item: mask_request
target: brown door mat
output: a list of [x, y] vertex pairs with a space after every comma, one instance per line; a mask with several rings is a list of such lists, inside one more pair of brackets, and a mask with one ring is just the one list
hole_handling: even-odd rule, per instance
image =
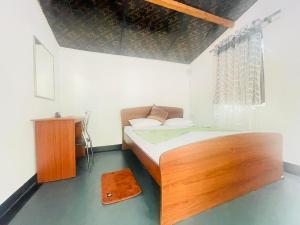
[[102, 204], [111, 204], [119, 202], [134, 197], [138, 195], [142, 192], [140, 187], [132, 173], [132, 171], [128, 168], [124, 169], [116, 172], [106, 173], [102, 175]]

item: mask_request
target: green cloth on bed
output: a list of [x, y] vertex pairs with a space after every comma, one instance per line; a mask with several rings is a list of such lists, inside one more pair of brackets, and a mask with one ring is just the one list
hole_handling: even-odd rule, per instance
[[204, 127], [192, 126], [190, 127], [185, 128], [165, 129], [156, 129], [138, 130], [134, 130], [135, 133], [142, 138], [149, 142], [153, 144], [156, 144], [167, 141], [174, 138], [184, 135], [190, 132], [212, 131], [233, 131], [231, 130], [227, 130], [209, 127]]

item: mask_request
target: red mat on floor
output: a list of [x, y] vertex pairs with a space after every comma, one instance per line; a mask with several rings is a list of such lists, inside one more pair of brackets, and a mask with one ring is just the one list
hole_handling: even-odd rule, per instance
[[140, 187], [132, 173], [130, 169], [128, 168], [127, 168], [122, 170], [114, 172], [108, 173], [102, 175], [102, 204], [106, 205], [107, 204], [111, 204], [119, 202], [134, 197], [138, 195], [142, 192]]

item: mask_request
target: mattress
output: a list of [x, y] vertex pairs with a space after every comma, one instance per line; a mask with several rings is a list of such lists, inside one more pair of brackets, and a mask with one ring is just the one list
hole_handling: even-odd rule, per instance
[[[135, 129], [131, 126], [125, 126], [124, 133], [132, 139], [138, 147], [142, 150], [155, 162], [159, 165], [159, 159], [161, 155], [165, 152], [178, 147], [197, 142], [202, 141], [213, 138], [224, 136], [241, 133], [236, 131], [193, 131], [171, 139], [166, 141], [155, 144], [153, 144], [143, 138], [134, 132], [137, 130], [141, 130], [141, 128]], [[155, 129], [178, 129], [178, 127], [173, 127], [173, 128], [162, 126]], [[149, 130], [153, 129], [155, 128], [143, 128]]]

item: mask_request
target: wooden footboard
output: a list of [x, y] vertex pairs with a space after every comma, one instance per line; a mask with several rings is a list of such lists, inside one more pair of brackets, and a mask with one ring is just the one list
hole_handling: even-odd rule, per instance
[[251, 133], [247, 134], [240, 134], [217, 138], [184, 146], [177, 149], [166, 152], [160, 158], [161, 184], [161, 225], [170, 225], [220, 204], [255, 190], [265, 185], [275, 181], [281, 178], [283, 174], [282, 161], [282, 139], [281, 135], [272, 133]]

